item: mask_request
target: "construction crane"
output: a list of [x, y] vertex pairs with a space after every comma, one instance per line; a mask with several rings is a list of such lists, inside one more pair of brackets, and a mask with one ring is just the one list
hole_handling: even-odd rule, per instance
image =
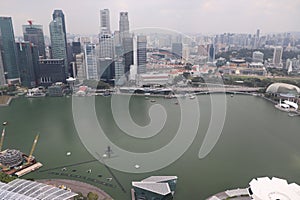
[[4, 141], [5, 131], [5, 127], [4, 127], [2, 132], [0, 144], [0, 153], [2, 150], [3, 143]]
[[36, 146], [39, 136], [39, 134], [36, 135], [36, 136], [33, 144], [29, 155], [27, 160], [27, 164], [29, 164], [32, 159], [32, 156]]

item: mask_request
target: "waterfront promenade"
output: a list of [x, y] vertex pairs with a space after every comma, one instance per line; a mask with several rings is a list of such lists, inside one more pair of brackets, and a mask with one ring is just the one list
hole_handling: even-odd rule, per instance
[[225, 200], [229, 199], [238, 200], [251, 200], [251, 199], [248, 193], [247, 189], [242, 189], [238, 188], [238, 189], [227, 190], [223, 192], [221, 192], [212, 196], [205, 200]]
[[73, 180], [61, 179], [44, 179], [40, 180], [37, 180], [37, 182], [43, 183], [49, 185], [53, 185], [57, 187], [61, 185], [63, 185], [67, 187], [67, 188], [71, 188], [72, 192], [78, 193], [82, 193], [85, 197], [90, 192], [94, 193], [98, 195], [98, 200], [108, 200], [112, 199], [107, 193], [100, 189], [92, 185], [82, 182]]

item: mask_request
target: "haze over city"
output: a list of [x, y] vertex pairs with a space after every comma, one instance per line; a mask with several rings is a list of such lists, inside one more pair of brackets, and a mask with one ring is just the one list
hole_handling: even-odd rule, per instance
[[172, 29], [186, 33], [221, 33], [225, 32], [246, 33], [254, 33], [259, 27], [264, 33], [300, 31], [298, 20], [300, 16], [299, 10], [300, 6], [300, 1], [288, 0], [255, 0], [251, 1], [239, 0], [211, 0], [207, 1], [199, 0], [182, 1], [176, 0], [166, 0], [162, 1], [158, 0], [146, 1], [132, 0], [100, 1], [96, 0], [80, 1], [73, 1], [69, 0], [61, 1], [57, 0], [47, 1], [30, 0], [25, 2], [14, 0], [1, 2], [0, 14], [12, 17], [16, 36], [22, 35], [21, 25], [26, 24], [28, 19], [34, 20], [34, 23], [43, 25], [45, 34], [49, 36], [48, 26], [51, 20], [51, 15], [54, 9], [62, 9], [66, 16], [67, 33], [80, 34], [99, 34], [99, 10], [106, 8], [110, 9], [112, 30], [116, 30], [118, 26], [118, 15], [120, 11], [128, 11], [131, 29], [143, 27], [162, 27]]

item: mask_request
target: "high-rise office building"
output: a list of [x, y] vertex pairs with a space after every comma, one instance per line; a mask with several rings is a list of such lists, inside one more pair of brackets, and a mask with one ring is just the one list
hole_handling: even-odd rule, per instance
[[45, 45], [43, 29], [42, 25], [36, 25], [31, 23], [33, 22], [29, 20], [29, 25], [23, 25], [23, 32], [24, 40], [32, 43], [37, 46], [38, 50], [38, 54], [44, 58], [46, 57], [45, 49]]
[[283, 48], [280, 46], [276, 46], [275, 48], [274, 46], [273, 59], [273, 63], [274, 67], [282, 67], [282, 60]]
[[109, 9], [102, 9], [104, 10], [100, 10], [100, 34], [111, 34], [110, 25], [110, 14]]
[[130, 37], [129, 30], [129, 25], [128, 12], [120, 12], [119, 28], [120, 34], [120, 40], [122, 43], [123, 38], [127, 38]]
[[4, 70], [3, 62], [1, 52], [0, 55], [0, 86], [2, 86], [6, 84]]
[[86, 79], [86, 73], [85, 60], [84, 53], [79, 53], [81, 54], [76, 54], [75, 58], [76, 58], [75, 60], [77, 72], [76, 79], [77, 79], [81, 82]]
[[147, 40], [146, 36], [137, 36], [137, 74], [146, 73], [147, 54]]
[[172, 47], [171, 49], [173, 54], [179, 59], [183, 58], [182, 57], [182, 53], [183, 47], [182, 43], [172, 43]]
[[57, 82], [66, 82], [65, 66], [64, 62], [66, 61], [63, 59], [40, 59], [38, 65], [39, 69], [38, 71], [38, 75], [37, 79], [38, 85], [47, 86], [49, 86]]
[[[38, 62], [38, 47], [31, 43], [27, 41], [23, 42], [17, 42], [16, 44], [18, 63], [20, 73], [21, 85], [29, 88], [37, 86], [36, 85], [35, 66]], [[33, 54], [37, 53], [36, 54], [36, 55]]]
[[252, 55], [252, 61], [255, 62], [261, 62], [262, 63], [263, 62], [264, 54], [262, 52], [258, 51], [254, 51]]
[[110, 19], [109, 10], [107, 9], [102, 9], [104, 10], [100, 10], [100, 27], [99, 42], [99, 46], [98, 67], [98, 76], [100, 79], [107, 80], [113, 79], [114, 75], [114, 67], [113, 63], [114, 57], [114, 41], [112, 33], [111, 35], [110, 24]]
[[66, 45], [67, 45], [66, 31], [66, 27], [65, 18], [64, 14], [62, 10], [54, 10], [53, 14], [52, 15], [52, 19], [55, 20], [56, 18], [60, 18], [61, 20], [62, 26], [62, 30], [64, 34]]
[[134, 64], [134, 57], [133, 42], [133, 38], [131, 37], [127, 38], [123, 38], [122, 47], [123, 45], [123, 51], [124, 67], [124, 73], [128, 73], [130, 70], [130, 66]]
[[49, 26], [51, 41], [52, 58], [55, 59], [64, 59], [65, 70], [65, 74], [68, 74], [68, 65], [67, 60], [68, 62], [67, 55], [67, 48], [65, 38], [66, 38], [65, 35], [63, 28], [63, 24], [62, 19], [61, 17], [57, 16], [54, 20], [50, 22]]
[[208, 48], [208, 62], [212, 62], [210, 63], [214, 62], [215, 58], [215, 48], [213, 44], [210, 44]]
[[11, 17], [0, 17], [0, 47], [3, 65], [4, 71], [8, 84], [12, 84], [15, 83], [20, 82], [20, 78], [19, 71], [17, 63], [17, 56], [15, 42], [13, 27]]
[[96, 80], [100, 79], [98, 77], [97, 60], [97, 52], [96, 45], [91, 43], [88, 43], [84, 44], [84, 51], [85, 61], [86, 73], [86, 77], [88, 80], [93, 79], [91, 80]]
[[125, 80], [124, 73], [124, 63], [122, 59], [119, 59], [115, 61], [115, 85], [123, 85]]

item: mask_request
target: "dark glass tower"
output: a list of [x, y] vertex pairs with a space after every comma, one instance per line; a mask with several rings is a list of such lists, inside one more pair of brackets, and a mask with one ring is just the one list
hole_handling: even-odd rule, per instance
[[17, 42], [16, 45], [17, 52], [18, 58], [18, 64], [20, 72], [20, 77], [22, 86], [29, 87], [27, 88], [35, 87], [36, 84], [36, 80], [34, 68], [38, 61], [38, 56], [33, 54], [37, 54], [37, 46], [34, 46], [32, 43], [28, 42]]
[[39, 56], [41, 56], [45, 58], [46, 54], [45, 53], [45, 45], [44, 38], [43, 29], [42, 25], [33, 25], [31, 21], [29, 21], [29, 25], [23, 25], [23, 30], [24, 40], [32, 43], [37, 46], [39, 52]]
[[17, 63], [17, 58], [15, 42], [12, 21], [11, 17], [0, 17], [0, 47], [2, 58], [4, 70], [7, 76], [7, 80], [9, 84], [11, 83], [15, 83], [20, 81], [19, 71]]
[[130, 66], [133, 65], [134, 61], [133, 44], [133, 38], [131, 37], [127, 38], [123, 38], [123, 43], [122, 41], [123, 49], [124, 65], [125, 69], [124, 72], [126, 73], [130, 71]]
[[137, 74], [146, 73], [147, 54], [147, 40], [146, 36], [137, 36]]

